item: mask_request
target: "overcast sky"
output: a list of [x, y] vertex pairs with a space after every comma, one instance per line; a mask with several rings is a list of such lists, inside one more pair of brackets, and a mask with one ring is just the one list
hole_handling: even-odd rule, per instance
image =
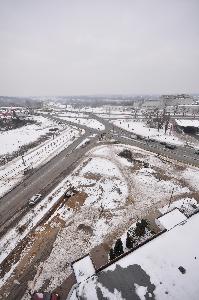
[[104, 94], [129, 94], [199, 92], [199, 0], [46, 0], [0, 0], [0, 95], [20, 96], [53, 95]]

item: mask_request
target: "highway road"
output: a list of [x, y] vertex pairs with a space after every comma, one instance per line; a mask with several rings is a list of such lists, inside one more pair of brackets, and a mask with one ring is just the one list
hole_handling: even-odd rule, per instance
[[[128, 145], [137, 146], [147, 150], [169, 158], [194, 165], [199, 167], [199, 155], [195, 154], [193, 149], [179, 146], [173, 150], [165, 148], [165, 146], [156, 141], [155, 142], [144, 140], [138, 140], [135, 135], [110, 123], [106, 120], [92, 114], [88, 114], [88, 118], [93, 118], [104, 124], [105, 130], [101, 131], [71, 122], [61, 120], [51, 115], [50, 118], [58, 120], [85, 130], [84, 134], [76, 140], [68, 147], [47, 163], [38, 169], [31, 175], [25, 178], [24, 181], [3, 197], [0, 200], [0, 235], [4, 234], [8, 228], [13, 227], [29, 209], [27, 202], [35, 193], [40, 193], [44, 196], [51, 192], [54, 187], [66, 176], [70, 174], [78, 165], [81, 161], [86, 152], [96, 145], [100, 135], [103, 133], [109, 138], [113, 137], [117, 141]], [[90, 139], [90, 143], [84, 147], [76, 148], [80, 143], [94, 133], [98, 135]], [[104, 142], [106, 143], [106, 138]]]
[[123, 143], [128, 144], [133, 146], [137, 146], [149, 151], [151, 151], [160, 155], [185, 163], [193, 165], [199, 167], [199, 155], [195, 154], [195, 150], [193, 148], [185, 146], [178, 146], [174, 149], [169, 149], [167, 148], [159, 142], [157, 141], [152, 141], [145, 139], [137, 139], [136, 135], [130, 132], [115, 125], [108, 123], [110, 122], [97, 116], [92, 115], [93, 119], [95, 117], [98, 121], [102, 123], [109, 129], [108, 134], [114, 136], [112, 137]]
[[92, 137], [89, 144], [84, 147], [76, 148], [83, 140], [89, 137], [92, 133], [96, 133], [96, 130], [91, 130], [87, 128], [85, 134], [84, 134], [76, 140], [68, 147], [52, 159], [47, 163], [38, 169], [34, 171], [34, 173], [26, 177], [22, 183], [17, 186], [3, 197], [0, 200], [0, 235], [4, 234], [6, 230], [10, 227], [15, 225], [18, 220], [29, 210], [27, 203], [30, 198], [36, 193], [40, 193], [44, 196], [48, 194], [63, 178], [72, 172], [79, 163], [86, 152], [94, 146], [98, 140], [99, 136]]

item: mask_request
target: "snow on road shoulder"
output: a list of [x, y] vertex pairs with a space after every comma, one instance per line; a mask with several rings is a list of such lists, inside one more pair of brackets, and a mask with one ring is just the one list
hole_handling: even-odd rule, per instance
[[[0, 249], [0, 264], [17, 245], [36, 225], [42, 218], [60, 198], [68, 187], [68, 181], [66, 180], [60, 184], [46, 197], [38, 204], [33, 208], [30, 211], [27, 215], [25, 215], [15, 228], [12, 229], [1, 238]], [[24, 228], [24, 231], [21, 233], [19, 229], [20, 228]]]
[[67, 129], [63, 130], [62, 133], [51, 139], [43, 143], [38, 147], [29, 151], [21, 157], [16, 159], [11, 162], [0, 168], [0, 197], [10, 190], [23, 179], [25, 170], [39, 167], [47, 162], [55, 156], [65, 149], [71, 144], [72, 144], [74, 140], [78, 138], [80, 135], [79, 131], [72, 128], [68, 125]]

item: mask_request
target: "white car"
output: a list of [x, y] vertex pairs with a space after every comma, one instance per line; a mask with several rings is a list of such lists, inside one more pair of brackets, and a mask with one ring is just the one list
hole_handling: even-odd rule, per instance
[[42, 196], [41, 194], [37, 194], [32, 197], [31, 198], [30, 200], [29, 198], [29, 202], [28, 202], [30, 206], [32, 206], [36, 204], [37, 202], [41, 200]]

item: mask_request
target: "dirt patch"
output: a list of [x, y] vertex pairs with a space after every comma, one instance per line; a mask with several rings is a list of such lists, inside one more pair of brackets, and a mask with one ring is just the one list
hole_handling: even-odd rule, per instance
[[182, 171], [186, 170], [187, 166], [182, 165], [178, 164], [177, 164], [175, 165], [174, 166], [175, 170], [178, 171]]
[[130, 167], [130, 169], [132, 173], [143, 168], [143, 164], [141, 162], [135, 161], [133, 165], [133, 166]]
[[165, 174], [164, 170], [161, 169], [157, 167], [153, 167], [153, 168], [156, 172], [153, 173], [153, 175], [157, 180], [172, 181], [174, 178], [171, 176]]
[[[51, 226], [53, 222], [53, 226], [50, 227], [56, 227], [63, 228], [64, 227], [66, 222], [61, 218], [60, 219], [59, 215], [57, 215], [53, 217], [49, 223]], [[54, 225], [55, 223], [56, 225], [57, 226]]]
[[84, 224], [79, 224], [77, 228], [77, 230], [81, 230], [88, 234], [92, 235], [93, 233], [93, 228], [92, 230], [91, 226]]
[[20, 243], [18, 247], [16, 247], [14, 251], [2, 262], [0, 272], [0, 277], [2, 277], [10, 270], [12, 265], [19, 261], [20, 257], [22, 252], [28, 244], [30, 240], [30, 237], [27, 237]]
[[76, 194], [68, 199], [67, 204], [67, 206], [75, 210], [79, 209], [84, 203], [87, 197], [87, 194], [83, 192], [80, 192]]
[[135, 200], [132, 195], [130, 195], [127, 197], [126, 204], [127, 205], [131, 204], [135, 202]]
[[46, 225], [44, 230], [40, 231], [36, 231], [28, 237], [33, 241], [31, 244], [27, 244], [25, 248], [25, 255], [21, 259], [11, 278], [8, 280], [1, 290], [1, 294], [0, 299], [6, 299], [10, 300], [14, 299], [16, 300], [20, 300], [24, 294], [25, 290], [27, 289], [28, 281], [33, 279], [36, 273], [38, 264], [46, 259], [49, 255], [52, 249], [54, 241], [58, 233], [59, 229], [57, 228], [52, 228], [48, 225]]
[[103, 177], [99, 174], [95, 174], [90, 172], [85, 174], [84, 175], [85, 178], [94, 180], [98, 181]]
[[128, 162], [132, 162], [133, 161], [132, 152], [130, 150], [126, 149], [125, 149], [119, 153], [118, 156], [119, 156], [126, 159]]

